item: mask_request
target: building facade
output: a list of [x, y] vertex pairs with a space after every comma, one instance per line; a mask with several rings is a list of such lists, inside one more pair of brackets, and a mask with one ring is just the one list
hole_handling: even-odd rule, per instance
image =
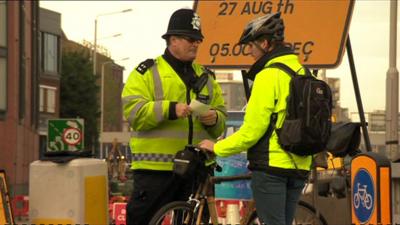
[[39, 110], [40, 114], [39, 119], [39, 126], [40, 142], [39, 140], [40, 157], [46, 149], [47, 144], [48, 120], [59, 118], [60, 100], [60, 87], [61, 65], [61, 46], [60, 42], [62, 33], [61, 26], [61, 14], [46, 9], [40, 8], [40, 62], [39, 95]]
[[332, 92], [332, 98], [333, 108], [332, 112], [333, 122], [346, 122], [350, 121], [348, 109], [346, 108], [342, 108], [340, 103], [340, 79], [338, 78], [325, 78], [325, 80], [330, 87]]
[[38, 137], [39, 100], [39, 38], [39, 1], [0, 1], [0, 169], [5, 169], [11, 190], [11, 195], [26, 195], [28, 192], [29, 168], [30, 163], [38, 158], [39, 136]]

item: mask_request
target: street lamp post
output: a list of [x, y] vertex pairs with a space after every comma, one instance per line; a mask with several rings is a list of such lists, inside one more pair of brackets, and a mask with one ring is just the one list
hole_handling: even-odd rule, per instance
[[[100, 104], [101, 104], [100, 108], [101, 112], [100, 125], [100, 157], [102, 160], [103, 156], [103, 151], [104, 133], [103, 135], [104, 127], [104, 83], [105, 69], [105, 65], [113, 63], [115, 63], [115, 61], [107, 61], [101, 64], [101, 97]], [[127, 57], [116, 61], [124, 61], [130, 59]]]
[[102, 16], [112, 15], [115, 14], [124, 13], [132, 11], [132, 9], [125, 9], [125, 10], [114, 12], [109, 13], [105, 13], [97, 15], [95, 19], [94, 36], [93, 56], [92, 58], [93, 60], [93, 74], [96, 75], [96, 67], [97, 49], [97, 28], [98, 18]]

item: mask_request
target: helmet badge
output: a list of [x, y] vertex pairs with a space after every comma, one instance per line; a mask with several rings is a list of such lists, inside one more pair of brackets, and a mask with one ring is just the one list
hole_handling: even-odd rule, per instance
[[200, 17], [195, 13], [194, 12], [194, 16], [193, 16], [191, 24], [193, 25], [193, 29], [200, 30]]

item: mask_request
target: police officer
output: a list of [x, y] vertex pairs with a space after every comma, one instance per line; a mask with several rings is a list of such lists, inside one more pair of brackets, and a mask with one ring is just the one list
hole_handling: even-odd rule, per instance
[[[194, 62], [199, 46], [204, 38], [201, 31], [200, 17], [191, 9], [179, 9], [173, 13], [170, 19], [167, 31], [162, 37], [166, 40], [167, 46], [164, 54], [154, 59], [145, 60], [131, 73], [122, 92], [123, 108], [124, 115], [133, 130], [130, 146], [132, 151], [132, 163], [134, 186], [131, 198], [127, 205], [127, 224], [146, 225], [156, 211], [169, 202], [179, 200], [187, 200], [192, 190], [192, 180], [186, 180], [177, 176], [172, 173], [174, 155], [188, 144], [196, 144], [203, 139], [208, 138], [215, 139], [221, 135], [225, 128], [226, 111], [221, 89], [211, 72], [202, 66]], [[192, 110], [189, 105], [193, 98], [211, 106], [209, 111], [199, 116], [191, 116]]]
[[312, 156], [300, 156], [286, 152], [279, 146], [276, 130], [281, 127], [285, 118], [287, 103], [286, 99], [289, 94], [289, 85], [291, 78], [289, 74], [277, 68], [264, 68], [274, 63], [281, 63], [304, 75], [304, 70], [297, 57], [292, 50], [284, 46], [284, 22], [278, 13], [263, 16], [250, 21], [244, 30], [239, 42], [241, 44], [248, 44], [251, 54], [255, 61], [248, 73], [248, 77], [254, 80], [250, 99], [247, 106], [243, 124], [237, 132], [223, 140], [216, 142], [205, 140], [200, 143], [200, 147], [213, 151], [217, 155], [223, 157], [239, 153], [244, 150], [248, 149], [249, 168], [252, 172], [252, 181], [251, 185], [254, 199], [256, 203], [257, 213], [262, 222], [269, 225], [291, 225], [293, 220], [297, 203], [311, 167]]

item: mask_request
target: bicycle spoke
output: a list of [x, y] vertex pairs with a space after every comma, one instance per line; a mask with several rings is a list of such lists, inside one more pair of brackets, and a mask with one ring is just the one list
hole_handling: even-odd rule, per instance
[[152, 219], [150, 223], [152, 225], [191, 225], [195, 224], [195, 219], [193, 215], [193, 210], [191, 206], [187, 203], [185, 202], [173, 202], [160, 209]]

